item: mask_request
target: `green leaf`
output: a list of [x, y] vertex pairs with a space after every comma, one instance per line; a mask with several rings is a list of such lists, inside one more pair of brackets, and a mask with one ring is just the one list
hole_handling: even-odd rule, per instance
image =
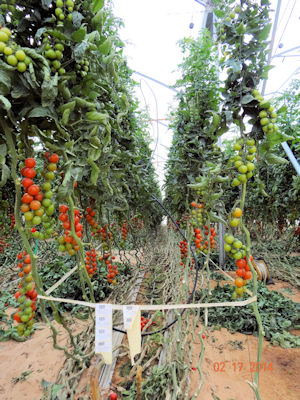
[[0, 106], [7, 111], [11, 109], [11, 103], [4, 96], [0, 95]]
[[251, 95], [249, 94], [245, 95], [244, 95], [241, 100], [241, 104], [247, 104], [256, 99]]
[[276, 155], [273, 153], [269, 152], [265, 154], [264, 159], [269, 163], [267, 164], [274, 165], [279, 165], [288, 164], [289, 162], [289, 161], [282, 157]]
[[72, 12], [72, 18], [73, 26], [77, 29], [79, 29], [81, 25], [81, 23], [83, 19], [84, 18], [82, 14], [76, 11]]
[[81, 60], [84, 56], [86, 51], [89, 46], [89, 44], [86, 40], [83, 41], [75, 46], [74, 49], [74, 57], [76, 62], [80, 62]]
[[44, 107], [34, 107], [31, 112], [27, 115], [28, 118], [32, 118], [49, 117], [53, 117], [52, 113], [48, 107], [42, 108]]
[[10, 171], [9, 167], [5, 164], [3, 164], [2, 167], [2, 172], [1, 176], [0, 187], [2, 187], [6, 184], [7, 180], [10, 176]]
[[108, 38], [98, 47], [100, 52], [105, 55], [108, 55], [111, 50], [112, 46], [112, 42], [111, 38]]
[[214, 12], [215, 15], [219, 18], [223, 17], [225, 14], [225, 12], [224, 11], [215, 9]]
[[41, 37], [43, 34], [43, 33], [47, 31], [47, 28], [43, 27], [41, 28], [39, 28], [36, 33], [34, 38], [35, 42], [38, 42]]
[[86, 33], [86, 29], [85, 27], [81, 27], [81, 28], [74, 32], [71, 36], [72, 40], [74, 40], [76, 42], [82, 42], [84, 40]]
[[9, 71], [1, 70], [0, 71], [0, 92], [2, 95], [6, 95], [10, 93], [11, 85], [11, 74]]
[[93, 0], [93, 5], [92, 9], [94, 13], [96, 13], [101, 9], [103, 8], [104, 4], [104, 0]]
[[262, 30], [258, 35], [258, 39], [259, 41], [263, 41], [267, 39], [269, 35], [271, 28], [272, 24], [271, 23], [267, 25], [265, 25], [265, 26]]
[[43, 84], [42, 85], [42, 107], [46, 107], [52, 104], [56, 97], [58, 93], [58, 76], [56, 73], [55, 76], [49, 80], [44, 80]]

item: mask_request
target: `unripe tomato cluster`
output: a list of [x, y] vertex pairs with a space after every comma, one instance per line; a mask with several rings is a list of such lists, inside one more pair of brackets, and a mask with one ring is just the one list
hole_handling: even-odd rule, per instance
[[233, 157], [230, 161], [234, 166], [236, 168], [237, 174], [234, 178], [232, 182], [232, 186], [234, 187], [247, 182], [253, 175], [253, 171], [255, 168], [253, 161], [255, 157], [256, 149], [255, 143], [254, 139], [239, 139], [233, 146], [234, 150], [239, 153]]
[[4, 55], [7, 63], [11, 66], [16, 67], [19, 72], [25, 72], [28, 66], [31, 62], [31, 60], [21, 48], [11, 39], [13, 33], [7, 28], [3, 26], [0, 30], [0, 55]]
[[277, 125], [276, 124], [277, 118], [277, 114], [278, 113], [274, 112], [274, 107], [272, 106], [271, 105], [269, 101], [265, 101], [258, 91], [258, 90], [254, 89], [253, 94], [256, 100], [259, 101], [259, 107], [261, 110], [259, 114], [260, 122], [260, 124], [264, 133], [268, 134], [272, 134], [273, 132], [277, 132], [279, 129]]
[[[208, 253], [208, 249], [209, 245], [208, 238], [204, 241], [200, 228], [194, 228], [196, 253], [200, 253], [202, 251], [206, 254]], [[212, 251], [215, 247], [215, 239], [214, 239], [216, 235], [214, 227], [208, 227], [208, 225], [203, 226], [205, 229], [204, 234], [205, 236], [209, 236], [210, 244], [210, 250]]]
[[[239, 268], [236, 271], [236, 275], [238, 276], [235, 280], [235, 290], [232, 295], [233, 299], [235, 299], [238, 297], [243, 297], [243, 293], [246, 291], [246, 287], [248, 280], [252, 279], [252, 274], [249, 266], [245, 257], [237, 260], [235, 265]], [[251, 262], [253, 261], [253, 257], [251, 255], [250, 258]]]
[[25, 222], [30, 226], [34, 225], [39, 225], [41, 222], [41, 212], [40, 214], [41, 203], [43, 196], [40, 192], [39, 186], [34, 184], [33, 179], [36, 175], [36, 172], [34, 168], [36, 164], [35, 158], [27, 158], [25, 161], [25, 167], [21, 168], [21, 173], [24, 178], [21, 182], [25, 192], [22, 198], [21, 210], [24, 214]]
[[76, 64], [76, 71], [79, 76], [84, 77], [86, 76], [89, 71], [89, 63], [88, 59], [85, 58], [81, 60], [81, 62]]
[[191, 212], [192, 219], [191, 223], [193, 227], [201, 226], [203, 222], [204, 203], [198, 203], [195, 201], [191, 203], [191, 207], [193, 208]]
[[54, 11], [56, 17], [58, 21], [58, 25], [63, 25], [63, 21], [64, 21], [66, 16], [69, 21], [72, 21], [73, 17], [72, 15], [74, 8], [74, 1], [72, 0], [56, 0], [56, 7]]
[[107, 266], [108, 271], [107, 278], [108, 282], [114, 284], [112, 285], [116, 285], [117, 282], [115, 277], [117, 276], [118, 272], [117, 266], [116, 265], [112, 265], [113, 261], [115, 258], [113, 255], [112, 258], [110, 253], [104, 253], [103, 257], [99, 257], [100, 262], [104, 262]]
[[64, 45], [56, 39], [54, 39], [46, 33], [44, 34], [42, 50], [43, 55], [46, 57], [51, 68], [51, 72], [54, 73], [58, 72], [59, 75], [63, 75], [65, 73], [65, 69], [63, 68], [61, 63], [63, 58]]
[[[229, 257], [233, 258], [237, 260], [242, 258], [246, 256], [246, 247], [247, 246], [243, 245], [242, 241], [232, 235], [227, 233], [226, 235], [225, 233], [225, 243], [224, 248], [227, 253], [228, 253]], [[231, 227], [238, 227], [241, 223], [242, 211], [240, 208], [236, 207], [231, 213], [229, 217], [229, 223]]]
[[[57, 238], [59, 245], [58, 250], [62, 252], [67, 251], [70, 256], [74, 256], [79, 249], [79, 246], [74, 238], [70, 235], [71, 223], [69, 219], [68, 210], [68, 206], [63, 204], [59, 206], [60, 216], [59, 214], [59, 219], [63, 224], [64, 231], [64, 235], [60, 236]], [[77, 237], [81, 240], [83, 233], [83, 227], [80, 222], [80, 218], [82, 218], [78, 209], [74, 209], [74, 216], [75, 230]]]
[[96, 273], [97, 269], [97, 264], [96, 260], [97, 256], [95, 249], [90, 250], [92, 251], [86, 251], [86, 256], [85, 260], [86, 264], [85, 263], [86, 269], [90, 278]]
[[34, 318], [36, 307], [35, 303], [37, 299], [37, 293], [34, 286], [33, 277], [31, 273], [31, 260], [30, 255], [23, 251], [17, 255], [17, 257], [19, 262], [17, 268], [19, 267], [21, 270], [19, 276], [23, 279], [19, 285], [19, 291], [15, 295], [15, 297], [20, 306], [17, 313], [14, 315], [14, 319], [19, 323], [18, 328], [18, 335], [28, 337], [33, 330]]

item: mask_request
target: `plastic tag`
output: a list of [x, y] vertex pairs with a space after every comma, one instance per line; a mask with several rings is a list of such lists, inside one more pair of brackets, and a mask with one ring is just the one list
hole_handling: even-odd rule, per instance
[[95, 313], [95, 353], [99, 353], [102, 354], [105, 364], [112, 364], [112, 304], [96, 304]]
[[123, 308], [123, 314], [124, 326], [127, 331], [130, 352], [131, 362], [133, 366], [135, 364], [134, 357], [141, 352], [141, 329], [140, 325], [141, 317], [141, 313], [139, 305], [125, 305]]

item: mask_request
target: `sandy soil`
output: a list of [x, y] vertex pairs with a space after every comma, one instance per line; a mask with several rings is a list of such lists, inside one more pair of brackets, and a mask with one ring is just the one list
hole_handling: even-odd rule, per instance
[[[224, 328], [219, 331], [207, 330], [205, 340], [205, 353], [202, 366], [202, 370], [204, 377], [204, 383], [199, 396], [196, 398], [203, 400], [210, 400], [214, 399], [213, 394], [221, 400], [249, 400], [255, 398], [252, 390], [246, 381], [252, 381], [254, 376], [256, 365], [256, 357], [258, 342], [258, 338], [251, 336], [247, 336], [239, 333], [231, 334]], [[300, 398], [300, 382], [298, 378], [298, 373], [300, 366], [300, 349], [283, 349], [279, 347], [273, 347], [265, 340], [263, 348], [259, 386], [262, 400], [296, 400]], [[191, 383], [190, 397], [194, 394], [198, 387], [200, 381], [200, 377], [197, 370], [190, 373]], [[195, 343], [193, 359], [196, 368], [201, 348], [201, 343]]]
[[[53, 348], [51, 332], [48, 327], [43, 324], [39, 324], [41, 329], [37, 330], [29, 341], [21, 342], [9, 341], [0, 343], [1, 360], [0, 369], [0, 400], [40, 400], [43, 393], [41, 382], [43, 378], [49, 382], [54, 382], [65, 361], [64, 353]], [[250, 371], [256, 360], [257, 338], [237, 333], [231, 335], [227, 330], [215, 331], [209, 329], [205, 334], [205, 354], [202, 366], [205, 381], [198, 399], [205, 400], [250, 400], [254, 399], [252, 391], [246, 381], [251, 381], [254, 373]], [[273, 347], [266, 340], [263, 347], [262, 368], [260, 375], [260, 387], [262, 400], [298, 400], [300, 396], [300, 382], [298, 375], [300, 368], [300, 349], [283, 349], [279, 347]], [[276, 280], [276, 284], [268, 286], [270, 290], [278, 290], [295, 301], [300, 302], [300, 292], [287, 283]], [[191, 388], [190, 395], [194, 394], [198, 386], [200, 378], [197, 370], [191, 372]], [[80, 382], [81, 389], [89, 382], [92, 372], [91, 367], [83, 376]], [[200, 343], [195, 343], [193, 361], [196, 368], [200, 352]], [[63, 344], [67, 343], [67, 336], [64, 332], [59, 334], [59, 342]], [[81, 329], [84, 322], [77, 320], [75, 330]], [[24, 376], [26, 371], [28, 375]]]

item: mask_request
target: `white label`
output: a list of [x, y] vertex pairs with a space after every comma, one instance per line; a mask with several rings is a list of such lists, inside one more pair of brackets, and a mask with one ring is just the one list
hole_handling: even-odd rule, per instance
[[95, 315], [95, 353], [112, 352], [112, 304], [96, 304]]
[[123, 316], [124, 326], [126, 330], [130, 327], [135, 317], [139, 310], [139, 306], [137, 305], [127, 305], [123, 307]]

